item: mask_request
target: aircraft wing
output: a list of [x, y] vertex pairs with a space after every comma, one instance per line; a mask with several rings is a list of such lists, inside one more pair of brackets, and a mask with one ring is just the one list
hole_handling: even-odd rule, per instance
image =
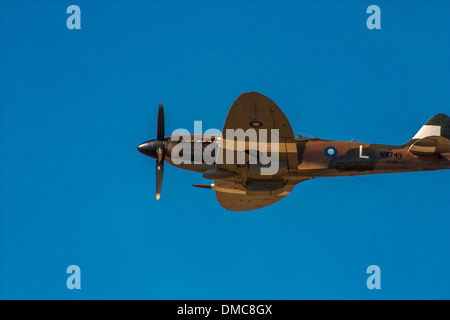
[[[236, 179], [227, 179], [225, 180], [216, 180], [214, 190], [215, 188], [216, 198], [221, 206], [228, 210], [235, 211], [245, 211], [259, 209], [270, 205], [279, 201], [289, 194], [293, 189], [296, 183], [301, 182], [298, 181], [285, 185], [281, 193], [271, 191], [263, 192], [257, 192], [248, 194], [248, 192], [244, 186]], [[306, 180], [310, 178], [305, 178]]]
[[[240, 95], [233, 104], [227, 116], [222, 132], [222, 141], [219, 150], [219, 155], [222, 151], [221, 157], [225, 158], [226, 147], [236, 150], [236, 146], [232, 138], [228, 137], [227, 129], [248, 131], [246, 130], [251, 129], [256, 130], [258, 142], [261, 141], [260, 135], [261, 129], [267, 129], [267, 148], [270, 152], [271, 134], [271, 129], [279, 129], [279, 139], [278, 143], [280, 168], [286, 167], [289, 172], [293, 172], [297, 171], [298, 161], [297, 149], [294, 134], [287, 118], [278, 106], [270, 99], [263, 95], [256, 92], [248, 92]], [[224, 164], [218, 164], [219, 168], [245, 175], [250, 166], [247, 165], [240, 165], [236, 163], [228, 164], [223, 160]], [[249, 151], [249, 145], [247, 141], [245, 148]], [[238, 159], [235, 153], [235, 159]]]
[[[218, 179], [214, 181], [216, 197], [221, 206], [231, 211], [244, 211], [258, 209], [277, 202], [285, 197], [299, 181], [290, 181], [284, 178], [287, 172], [296, 172], [298, 167], [298, 158], [295, 137], [288, 120], [279, 107], [270, 99], [261, 94], [254, 92], [249, 92], [240, 95], [233, 104], [226, 119], [222, 132], [222, 139], [219, 145], [219, 156], [226, 160], [225, 153], [231, 149], [234, 153], [235, 162], [231, 163], [216, 164], [218, 168], [239, 174], [235, 177], [227, 179]], [[271, 152], [274, 143], [278, 144], [278, 152], [279, 170], [272, 175], [260, 175], [262, 164], [249, 164], [250, 154], [258, 155], [261, 149], [261, 143], [256, 148], [246, 141], [245, 146], [246, 157], [245, 163], [237, 164], [237, 140], [234, 136], [228, 135], [227, 129], [246, 131], [253, 128], [256, 132], [257, 141], [261, 142], [262, 129], [267, 129], [267, 151]], [[271, 139], [271, 129], [278, 129], [279, 137], [278, 141]]]

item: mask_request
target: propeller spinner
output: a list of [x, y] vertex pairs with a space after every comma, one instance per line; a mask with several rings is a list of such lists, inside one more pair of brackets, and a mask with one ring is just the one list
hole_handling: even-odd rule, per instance
[[145, 155], [156, 159], [156, 199], [159, 200], [161, 193], [163, 178], [164, 165], [165, 147], [165, 137], [164, 116], [164, 112], [163, 105], [164, 104], [160, 103], [159, 107], [157, 123], [157, 139], [151, 140], [143, 143], [138, 146], [138, 151]]

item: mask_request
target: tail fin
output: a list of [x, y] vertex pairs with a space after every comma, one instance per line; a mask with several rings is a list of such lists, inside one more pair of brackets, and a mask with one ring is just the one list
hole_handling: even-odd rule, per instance
[[421, 139], [432, 136], [440, 136], [445, 138], [450, 139], [450, 117], [444, 114], [438, 114], [429, 120], [417, 133], [412, 139], [413, 140]]
[[409, 151], [416, 155], [426, 155], [441, 154], [445, 156], [450, 155], [450, 117], [443, 114], [438, 114], [428, 121], [416, 134], [409, 143], [410, 145]]

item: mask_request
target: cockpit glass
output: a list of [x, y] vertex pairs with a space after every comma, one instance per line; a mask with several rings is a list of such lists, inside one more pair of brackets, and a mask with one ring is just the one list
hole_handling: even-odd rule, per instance
[[301, 132], [296, 131], [295, 133], [294, 131], [295, 138], [298, 139], [317, 139], [317, 138], [309, 134]]

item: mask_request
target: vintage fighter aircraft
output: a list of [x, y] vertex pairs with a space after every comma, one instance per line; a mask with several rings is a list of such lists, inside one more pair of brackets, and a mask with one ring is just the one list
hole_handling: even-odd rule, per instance
[[[296, 184], [309, 179], [321, 177], [347, 176], [389, 173], [450, 169], [450, 117], [440, 113], [426, 123], [408, 143], [399, 146], [383, 145], [366, 143], [324, 140], [311, 137], [295, 136], [288, 120], [282, 111], [273, 101], [261, 94], [254, 92], [243, 93], [234, 103], [227, 116], [221, 136], [204, 137], [196, 143], [194, 135], [185, 136], [180, 139], [164, 136], [164, 109], [160, 103], [157, 124], [157, 138], [143, 143], [137, 148], [141, 153], [156, 159], [156, 196], [159, 200], [162, 184], [164, 161], [183, 169], [204, 173], [203, 178], [215, 180], [213, 184], [193, 185], [197, 187], [214, 189], [218, 201], [224, 208], [234, 211], [242, 211], [258, 209], [272, 204], [282, 199], [291, 192]], [[265, 151], [276, 150], [269, 147], [273, 143], [277, 143], [277, 147], [279, 165], [277, 171], [270, 175], [262, 175], [260, 169], [265, 165], [248, 161], [252, 153], [257, 154], [261, 150], [245, 141], [245, 163], [208, 163], [175, 164], [172, 152], [179, 143], [187, 143], [192, 150], [200, 144], [203, 150], [213, 143], [219, 151], [216, 156], [231, 146], [235, 148], [233, 152], [240, 152], [236, 146], [237, 141], [225, 144], [228, 129], [254, 129], [258, 134], [263, 129], [278, 129], [279, 134], [277, 142], [268, 141]]]

